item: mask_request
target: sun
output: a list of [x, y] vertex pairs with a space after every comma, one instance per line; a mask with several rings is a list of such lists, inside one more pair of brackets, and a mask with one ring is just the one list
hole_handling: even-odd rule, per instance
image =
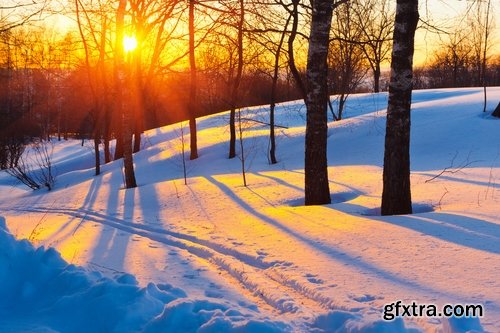
[[124, 48], [125, 52], [130, 52], [136, 49], [136, 48], [138, 44], [137, 39], [134, 37], [136, 36], [124, 36], [123, 43]]

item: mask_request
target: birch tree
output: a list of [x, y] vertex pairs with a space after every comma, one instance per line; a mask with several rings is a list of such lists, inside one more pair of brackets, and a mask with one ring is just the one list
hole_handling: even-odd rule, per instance
[[413, 71], [414, 37], [419, 18], [418, 7], [418, 0], [397, 0], [391, 67], [391, 74], [390, 78], [385, 143], [383, 178], [383, 186], [381, 215], [412, 214], [410, 179], [410, 117]]
[[306, 76], [307, 82], [307, 88], [306, 103], [307, 113], [305, 147], [305, 205], [330, 204], [331, 200], [328, 181], [327, 158], [327, 117], [328, 93], [327, 79], [328, 73], [327, 59], [329, 46], [329, 34], [331, 27], [333, 10], [348, 0], [342, 0], [333, 2], [328, 0], [314, 0], [312, 10], [312, 17], [308, 52]]

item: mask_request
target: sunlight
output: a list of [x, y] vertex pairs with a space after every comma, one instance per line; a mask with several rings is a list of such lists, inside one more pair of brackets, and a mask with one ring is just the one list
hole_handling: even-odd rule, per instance
[[135, 50], [138, 44], [137, 40], [135, 36], [125, 36], [123, 40], [123, 43], [125, 52], [130, 52]]

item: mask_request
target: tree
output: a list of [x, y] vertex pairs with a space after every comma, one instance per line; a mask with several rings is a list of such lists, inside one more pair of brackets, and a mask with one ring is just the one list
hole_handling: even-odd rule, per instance
[[[82, 5], [79, 0], [75, 0], [76, 18], [81, 39], [84, 47], [85, 55], [85, 68], [87, 73], [87, 77], [93, 101], [91, 110], [88, 112], [92, 122], [94, 145], [95, 167], [95, 174], [96, 176], [100, 175], [100, 153], [99, 146], [101, 137], [100, 124], [99, 124], [102, 111], [102, 104], [100, 101], [100, 94], [98, 94], [96, 86], [93, 81], [93, 77], [90, 62], [90, 53], [89, 44], [84, 33], [83, 26], [80, 14]], [[99, 50], [101, 50], [99, 59], [99, 64], [104, 61], [104, 46], [105, 41], [104, 34], [101, 34]], [[91, 29], [93, 39], [97, 40], [94, 29]], [[102, 70], [97, 69], [97, 76], [102, 75]], [[84, 12], [86, 11], [82, 8]]]
[[284, 27], [279, 40], [275, 53], [274, 66], [272, 80], [271, 96], [270, 109], [270, 148], [269, 155], [271, 164], [277, 164], [276, 153], [276, 149], [275, 126], [275, 109], [276, 103], [277, 87], [279, 76], [280, 58], [286, 32], [291, 16], [289, 16]]
[[413, 70], [414, 38], [419, 17], [418, 8], [418, 0], [397, 0], [390, 79], [385, 141], [383, 180], [383, 188], [381, 210], [381, 215], [412, 214], [412, 209], [410, 179], [410, 116]]
[[196, 128], [197, 103], [196, 99], [197, 95], [197, 74], [195, 54], [194, 8], [194, 0], [189, 0], [189, 21], [188, 25], [189, 29], [189, 51], [190, 73], [190, 78], [189, 99], [188, 103], [189, 115], [190, 141], [190, 159], [193, 160], [198, 158], [197, 140], [197, 126]]
[[457, 87], [472, 86], [475, 84], [473, 79], [474, 73], [473, 63], [474, 56], [471, 54], [472, 44], [465, 30], [459, 29], [447, 36], [447, 41], [443, 42], [441, 48], [433, 55], [433, 60], [428, 69], [429, 79], [433, 87]]
[[236, 136], [235, 115], [238, 99], [239, 90], [242, 77], [244, 60], [243, 57], [243, 27], [245, 20], [245, 8], [243, 0], [239, 0], [238, 3], [239, 3], [237, 27], [237, 58], [236, 73], [234, 78], [232, 81], [232, 86], [230, 100], [230, 137], [229, 158], [234, 158], [236, 155]]
[[495, 117], [500, 118], [500, 101], [492, 114]]
[[341, 0], [333, 2], [326, 0], [314, 0], [313, 5], [311, 27], [308, 52], [306, 76], [307, 84], [306, 106], [307, 110], [305, 149], [305, 205], [331, 204], [328, 178], [327, 159], [327, 117], [328, 93], [327, 81], [328, 71], [327, 60], [329, 45], [329, 34], [331, 26], [333, 10], [348, 0]]
[[474, 45], [476, 49], [476, 58], [480, 61], [480, 65], [479, 76], [481, 84], [483, 87], [484, 102], [483, 105], [483, 112], [486, 112], [487, 102], [487, 84], [486, 80], [487, 70], [487, 64], [488, 48], [490, 47], [489, 42], [491, 31], [492, 29], [490, 16], [491, 6], [491, 0], [486, 0], [486, 6], [483, 10], [482, 1], [476, 1], [477, 11], [477, 15], [476, 20], [479, 27]]
[[123, 46], [124, 34], [124, 22], [125, 12], [127, 4], [127, 0], [120, 0], [116, 13], [116, 26], [115, 49], [115, 91], [116, 97], [115, 101], [118, 112], [122, 117], [122, 130], [123, 154], [125, 178], [125, 186], [127, 189], [137, 187], [135, 176], [133, 161], [132, 140], [132, 115], [130, 111], [124, 104], [124, 98], [130, 97], [130, 93], [126, 91], [127, 87], [123, 87], [125, 76], [128, 78], [128, 82], [130, 85], [130, 75], [125, 75], [124, 61], [124, 50]]
[[[288, 59], [290, 71], [302, 96], [305, 102], [306, 100], [306, 89], [299, 71], [297, 68], [295, 58], [294, 43], [296, 39], [298, 33], [299, 17], [299, 8], [300, 0], [292, 0], [292, 9], [290, 10], [287, 5], [283, 5], [289, 12], [290, 16], [292, 20], [292, 28], [287, 42], [288, 48]], [[331, 23], [331, 17], [330, 20]]]
[[329, 74], [329, 92], [337, 95], [338, 109], [336, 116], [332, 106], [331, 110], [335, 120], [341, 120], [343, 115], [344, 106], [350, 94], [355, 91], [365, 77], [367, 72], [367, 68], [364, 54], [360, 42], [362, 35], [361, 25], [353, 14], [352, 6], [350, 1], [335, 11], [333, 22], [332, 33], [333, 37], [330, 43], [330, 51], [328, 56]]
[[360, 44], [372, 71], [373, 75], [373, 86], [374, 92], [378, 93], [380, 89], [381, 64], [387, 60], [391, 47], [392, 36], [394, 24], [392, 14], [389, 10], [389, 0], [365, 0], [363, 1], [354, 1], [352, 6], [357, 17], [357, 21], [362, 32], [362, 36], [359, 40]]

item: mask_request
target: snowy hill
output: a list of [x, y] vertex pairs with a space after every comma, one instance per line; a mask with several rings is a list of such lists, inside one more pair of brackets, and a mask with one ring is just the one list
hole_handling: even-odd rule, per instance
[[[228, 160], [228, 113], [223, 113], [198, 120], [200, 158], [186, 163], [187, 186], [183, 178], [182, 141], [189, 148], [188, 124], [178, 124], [145, 132], [143, 150], [134, 156], [139, 188], [123, 190], [122, 161], [116, 161], [102, 167], [102, 176], [94, 177], [92, 149], [75, 141], [55, 142], [53, 160], [58, 174], [53, 192], [25, 190], [2, 171], [0, 177], [0, 223], [0, 332], [135, 332], [433, 332], [500, 331], [500, 127], [500, 120], [482, 113], [482, 88], [413, 91], [411, 148], [413, 215], [379, 217], [387, 94], [352, 95], [346, 104], [345, 120], [329, 123], [329, 171], [332, 205], [303, 207], [303, 170], [305, 107], [300, 102], [284, 103], [277, 108], [277, 165], [268, 164], [268, 115], [267, 107], [242, 110], [248, 186], [242, 186], [240, 159]], [[383, 306], [400, 300], [405, 304], [482, 304], [483, 318], [455, 318], [407, 317], [383, 321]], [[489, 110], [493, 110], [500, 99], [500, 87], [488, 88]]]

